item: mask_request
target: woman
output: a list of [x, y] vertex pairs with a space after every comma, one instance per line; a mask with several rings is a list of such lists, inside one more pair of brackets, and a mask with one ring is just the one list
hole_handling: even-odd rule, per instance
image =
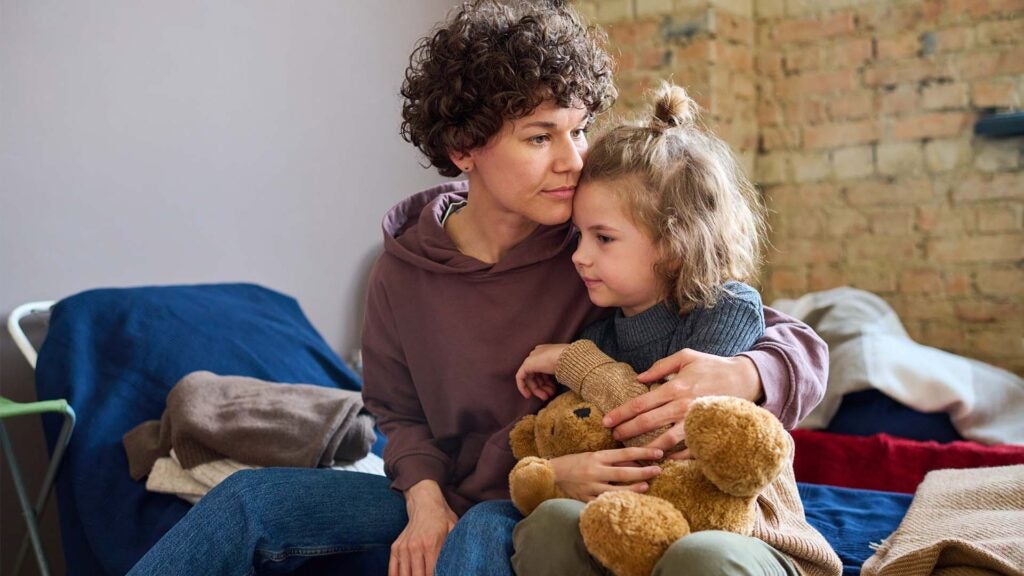
[[[370, 551], [388, 554], [388, 575], [510, 573], [511, 526], [518, 519], [507, 504], [507, 475], [513, 463], [506, 432], [520, 416], [538, 410], [540, 401], [521, 398], [512, 384], [520, 362], [538, 342], [568, 342], [582, 324], [599, 317], [570, 261], [575, 235], [569, 221], [573, 194], [587, 148], [585, 129], [615, 98], [610, 61], [597, 31], [585, 28], [571, 8], [516, 0], [502, 5], [483, 0], [462, 7], [414, 51], [404, 87], [403, 135], [424, 152], [442, 176], [467, 175], [467, 181], [450, 183], [416, 194], [394, 208], [384, 219], [385, 251], [371, 273], [363, 335], [365, 401], [389, 439], [384, 458], [391, 483], [381, 477], [325, 470], [259, 470], [235, 474], [213, 490], [133, 568], [132, 574], [248, 574], [273, 567], [286, 571], [311, 557]], [[705, 393], [726, 393], [776, 405], [794, 423], [816, 404], [824, 390], [826, 347], [807, 327], [766, 308], [767, 331], [751, 353], [733, 358], [678, 353], [653, 367], [650, 378], [678, 373], [671, 382], [608, 415], [618, 437], [634, 436], [672, 422], [673, 427], [650, 446], [595, 454], [580, 474], [600, 481], [623, 473], [619, 463], [653, 458], [656, 449], [673, 447], [680, 439], [682, 418], [689, 400]], [[438, 562], [439, 552], [453, 526], [455, 530]], [[345, 561], [363, 561], [366, 555], [350, 555]]]

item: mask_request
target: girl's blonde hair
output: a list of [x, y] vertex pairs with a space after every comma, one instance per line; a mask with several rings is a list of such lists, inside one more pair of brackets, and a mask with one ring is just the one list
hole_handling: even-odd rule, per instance
[[766, 212], [757, 191], [743, 173], [728, 145], [700, 124], [698, 106], [681, 87], [665, 83], [655, 92], [653, 115], [645, 122], [625, 122], [608, 129], [591, 145], [580, 182], [618, 180], [623, 184], [614, 187], [636, 224], [652, 235], [660, 255], [655, 271], [669, 298], [684, 312], [696, 305], [713, 306], [720, 296], [723, 284], [728, 280], [749, 281], [755, 277], [762, 261], [762, 252], [767, 236]]

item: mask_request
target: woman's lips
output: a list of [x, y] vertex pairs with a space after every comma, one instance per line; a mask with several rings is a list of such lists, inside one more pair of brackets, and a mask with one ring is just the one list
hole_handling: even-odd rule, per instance
[[568, 186], [554, 189], [544, 190], [543, 193], [547, 196], [557, 199], [562, 200], [572, 199], [575, 191], [575, 187]]

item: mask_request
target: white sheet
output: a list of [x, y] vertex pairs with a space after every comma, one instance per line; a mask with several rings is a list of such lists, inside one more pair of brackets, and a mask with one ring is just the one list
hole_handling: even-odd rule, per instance
[[921, 412], [949, 412], [953, 425], [964, 438], [984, 443], [1024, 444], [1024, 379], [1004, 370], [982, 362], [919, 344], [911, 340], [892, 308], [878, 296], [856, 288], [843, 287], [809, 294], [798, 299], [775, 301], [772, 306], [809, 324], [830, 346], [830, 364], [828, 388], [824, 399], [799, 426], [805, 428], [825, 428], [838, 410], [843, 395], [875, 387], [890, 397]]

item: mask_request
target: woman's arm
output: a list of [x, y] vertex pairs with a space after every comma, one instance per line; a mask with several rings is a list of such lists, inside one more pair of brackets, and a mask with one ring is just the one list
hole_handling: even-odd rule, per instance
[[828, 366], [828, 346], [806, 325], [773, 309], [765, 307], [766, 332], [750, 351], [730, 359], [685, 349], [657, 362], [648, 370], [638, 376], [639, 381], [651, 383], [674, 374], [665, 384], [646, 394], [629, 401], [606, 415], [605, 426], [614, 427], [616, 439], [631, 438], [666, 425], [673, 426], [649, 446], [668, 449], [684, 439], [683, 424], [690, 402], [701, 396], [715, 394], [731, 395], [757, 402], [776, 415], [787, 429], [793, 428], [823, 397], [827, 380]]

